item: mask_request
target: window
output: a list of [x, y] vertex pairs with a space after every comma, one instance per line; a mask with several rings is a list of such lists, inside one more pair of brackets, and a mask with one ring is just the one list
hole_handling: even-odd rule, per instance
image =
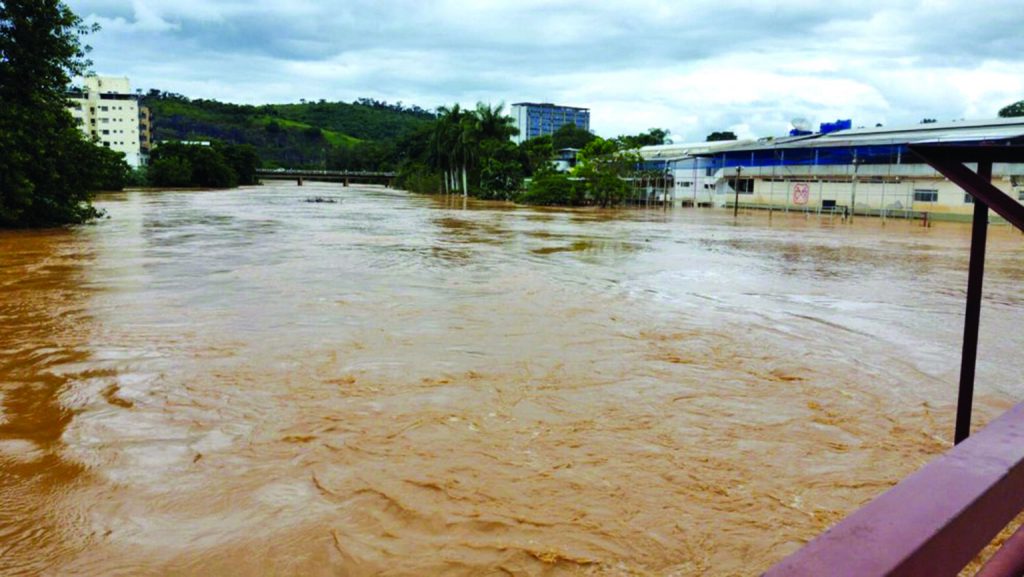
[[964, 196], [964, 203], [967, 204], [974, 204], [974, 198], [971, 194], [965, 193]]
[[102, 130], [101, 133], [105, 135], [110, 134], [110, 131], [108, 130]]
[[1024, 201], [1024, 190], [1018, 192], [1018, 199], [1022, 201]]
[[754, 190], [754, 179], [744, 179], [740, 178], [737, 186], [736, 179], [731, 179], [728, 181], [729, 185], [732, 189], [740, 194], [753, 194]]
[[913, 200], [916, 202], [937, 202], [938, 198], [938, 194], [937, 190], [929, 190], [915, 189], [914, 191]]

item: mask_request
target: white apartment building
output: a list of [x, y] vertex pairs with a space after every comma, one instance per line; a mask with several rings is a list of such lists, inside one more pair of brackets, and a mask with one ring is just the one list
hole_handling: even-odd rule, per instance
[[138, 97], [131, 92], [128, 77], [111, 77], [91, 76], [84, 78], [84, 89], [72, 91], [69, 95], [69, 105], [72, 115], [83, 132], [89, 137], [97, 139], [104, 146], [125, 154], [125, 160], [131, 167], [136, 168], [145, 163], [140, 144], [140, 121]]

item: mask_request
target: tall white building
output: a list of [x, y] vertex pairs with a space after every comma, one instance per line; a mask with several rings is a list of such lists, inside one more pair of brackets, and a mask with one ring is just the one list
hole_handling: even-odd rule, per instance
[[138, 97], [131, 92], [128, 77], [111, 77], [91, 76], [85, 78], [83, 89], [69, 93], [69, 106], [72, 114], [80, 128], [88, 137], [97, 139], [104, 146], [125, 154], [125, 161], [135, 169], [144, 163], [140, 142], [140, 121]]
[[515, 120], [519, 133], [513, 137], [513, 141], [517, 143], [544, 135], [550, 135], [566, 124], [573, 124], [583, 130], [590, 131], [590, 113], [589, 109], [577, 107], [557, 105], [550, 103], [539, 103], [519, 102], [511, 105], [510, 114]]

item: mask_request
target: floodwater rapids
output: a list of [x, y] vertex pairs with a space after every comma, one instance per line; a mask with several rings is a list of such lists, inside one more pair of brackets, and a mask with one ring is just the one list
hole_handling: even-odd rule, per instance
[[[104, 195], [98, 203], [112, 218], [74, 229], [0, 232], [0, 575], [750, 575], [758, 573], [946, 449], [952, 436], [966, 282], [969, 226], [861, 218], [851, 225], [826, 216], [754, 212], [738, 218], [717, 210], [550, 210], [413, 195], [377, 187], [282, 183], [230, 191], [132, 192]], [[985, 284], [975, 421], [979, 427], [1024, 395], [1022, 236], [1005, 226], [992, 226]], [[303, 203], [313, 195], [340, 200], [336, 203]]]

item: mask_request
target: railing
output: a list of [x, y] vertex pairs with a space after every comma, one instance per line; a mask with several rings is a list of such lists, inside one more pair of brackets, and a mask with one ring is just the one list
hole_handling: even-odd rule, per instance
[[307, 169], [282, 169], [257, 169], [256, 174], [260, 176], [273, 176], [277, 175], [286, 176], [301, 176], [310, 175], [348, 177], [371, 177], [392, 178], [396, 176], [396, 172], [376, 171], [345, 171], [329, 170]]

